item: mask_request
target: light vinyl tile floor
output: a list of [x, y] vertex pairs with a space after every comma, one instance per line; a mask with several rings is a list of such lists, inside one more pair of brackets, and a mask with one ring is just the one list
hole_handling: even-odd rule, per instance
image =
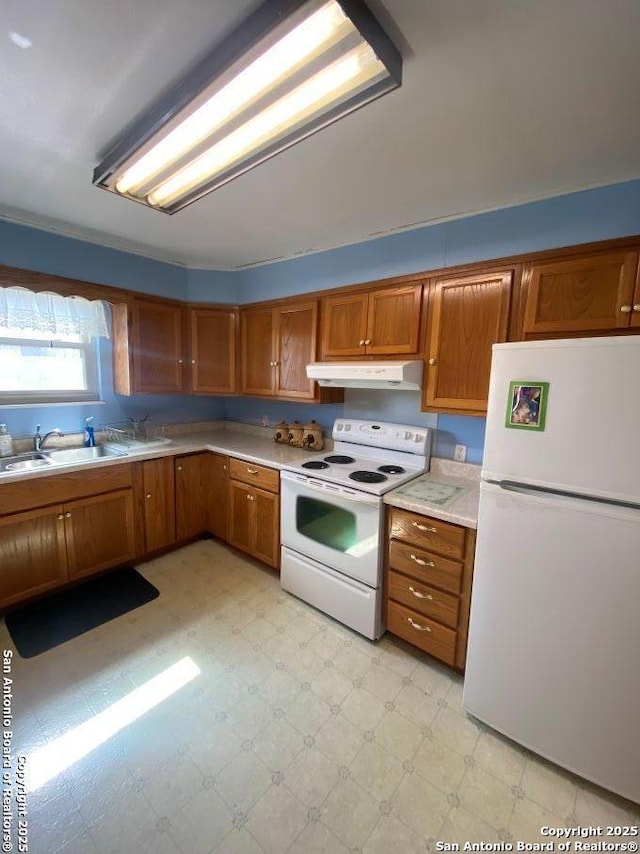
[[[212, 540], [203, 540], [141, 566], [142, 573], [161, 590], [159, 599], [32, 660], [14, 659], [14, 753], [29, 756], [48, 742], [88, 720], [187, 656], [199, 667], [198, 676], [33, 793], [28, 800], [30, 854], [112, 854], [130, 852], [181, 854], [283, 852], [435, 852], [437, 843], [541, 841], [541, 825], [639, 824], [639, 809], [539, 759], [470, 718], [461, 708], [462, 680], [456, 674], [389, 635], [373, 644], [281, 590], [277, 575]], [[4, 624], [4, 648], [12, 648]]]

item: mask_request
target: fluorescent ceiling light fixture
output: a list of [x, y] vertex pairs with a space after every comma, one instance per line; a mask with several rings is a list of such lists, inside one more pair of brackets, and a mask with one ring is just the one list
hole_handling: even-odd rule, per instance
[[108, 707], [103, 711], [28, 756], [27, 767], [27, 787], [29, 791], [35, 791], [94, 750], [120, 731], [183, 687], [199, 675], [201, 671], [190, 657], [185, 657]]
[[117, 143], [94, 172], [93, 184], [167, 213], [173, 213], [345, 115], [401, 85], [402, 58], [363, 0], [268, 0], [204, 60]]

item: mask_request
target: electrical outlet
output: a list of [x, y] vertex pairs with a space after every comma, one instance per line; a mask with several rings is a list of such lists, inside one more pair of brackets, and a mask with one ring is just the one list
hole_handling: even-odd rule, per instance
[[461, 462], [465, 462], [467, 453], [467, 445], [457, 444], [456, 443], [454, 451], [454, 460]]
[[261, 426], [264, 427], [268, 427], [270, 426], [269, 421], [269, 417], [266, 415], [262, 415], [261, 420]]

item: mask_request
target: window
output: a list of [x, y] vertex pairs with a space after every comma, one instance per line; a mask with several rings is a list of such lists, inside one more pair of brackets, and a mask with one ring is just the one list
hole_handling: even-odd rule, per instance
[[89, 401], [99, 399], [98, 336], [108, 334], [104, 304], [75, 297], [64, 297], [54, 294], [35, 293], [21, 288], [0, 289], [0, 404], [13, 404]]

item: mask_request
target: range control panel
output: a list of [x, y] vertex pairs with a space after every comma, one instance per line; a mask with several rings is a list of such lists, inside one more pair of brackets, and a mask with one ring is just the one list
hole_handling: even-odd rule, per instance
[[412, 453], [425, 456], [430, 446], [430, 432], [428, 428], [384, 422], [379, 422], [350, 419], [337, 419], [334, 424], [332, 434], [334, 440], [371, 447], [382, 448]]

